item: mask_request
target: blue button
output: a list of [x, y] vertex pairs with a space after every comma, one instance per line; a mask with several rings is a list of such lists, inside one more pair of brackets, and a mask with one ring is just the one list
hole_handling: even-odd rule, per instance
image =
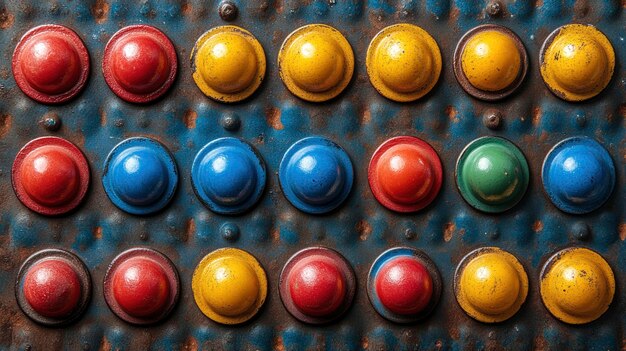
[[329, 140], [321, 137], [309, 137], [300, 140], [292, 145], [285, 154], [281, 162], [279, 172], [279, 179], [283, 192], [288, 200], [297, 208], [304, 212], [315, 214], [327, 213], [338, 207], [347, 197], [352, 187], [353, 179], [353, 167], [348, 155], [340, 146]]
[[583, 214], [591, 212], [603, 205], [611, 195], [615, 184], [615, 169], [613, 161], [605, 148], [593, 139], [585, 137], [572, 137], [559, 142], [547, 155], [543, 163], [542, 179], [545, 191], [555, 206], [565, 212], [573, 214]]
[[222, 138], [213, 141], [204, 146], [195, 157], [192, 167], [192, 185], [197, 195], [206, 206], [213, 211], [222, 214], [239, 214], [251, 208], [259, 199], [263, 192], [266, 181], [266, 172], [264, 162], [252, 146], [245, 142], [235, 138]]
[[106, 193], [115, 206], [131, 214], [144, 215], [159, 211], [169, 203], [173, 196], [177, 187], [178, 179], [178, 172], [174, 159], [166, 148], [158, 142], [152, 139], [143, 137], [136, 137], [127, 139], [116, 145], [107, 157], [104, 168], [103, 183]]

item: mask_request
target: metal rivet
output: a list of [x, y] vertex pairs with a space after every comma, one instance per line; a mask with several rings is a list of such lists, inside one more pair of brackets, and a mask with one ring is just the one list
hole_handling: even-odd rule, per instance
[[61, 126], [62, 122], [59, 116], [55, 113], [48, 113], [44, 115], [40, 121], [40, 123], [44, 129], [51, 132], [59, 130]]
[[502, 120], [503, 118], [501, 112], [491, 110], [486, 112], [483, 117], [483, 124], [488, 128], [492, 130], [497, 130], [501, 128], [502, 126]]
[[232, 2], [228, 1], [225, 1], [220, 4], [218, 11], [221, 18], [225, 21], [232, 21], [236, 19], [239, 11], [237, 6]]
[[487, 5], [486, 10], [488, 15], [493, 17], [500, 16], [502, 13], [502, 4], [498, 1], [492, 1]]
[[224, 239], [228, 241], [233, 242], [238, 240], [240, 235], [240, 230], [238, 226], [236, 224], [232, 223], [224, 223], [220, 228], [220, 234]]
[[577, 222], [573, 224], [571, 231], [572, 231], [572, 235], [577, 239], [581, 241], [586, 241], [590, 239], [591, 234], [590, 229], [586, 223], [582, 222]]
[[221, 126], [226, 130], [232, 132], [238, 131], [240, 129], [241, 125], [241, 121], [239, 117], [237, 115], [228, 113], [229, 114], [225, 114], [221, 117], [220, 122]]

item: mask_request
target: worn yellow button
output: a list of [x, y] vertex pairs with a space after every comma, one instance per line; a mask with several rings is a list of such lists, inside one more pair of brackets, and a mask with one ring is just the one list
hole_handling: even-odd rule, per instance
[[546, 40], [543, 45], [540, 59], [541, 63], [541, 74], [545, 83], [554, 94], [567, 101], [582, 101], [593, 97], [600, 93], [610, 82], [615, 68], [615, 55], [613, 47], [605, 35], [592, 25], [570, 24], [561, 27], [554, 31]]
[[245, 322], [254, 316], [264, 303], [267, 293], [267, 278], [265, 272], [256, 259], [245, 251], [233, 248], [225, 248], [213, 251], [204, 257], [195, 270], [192, 279], [192, 289], [196, 303], [202, 312], [211, 319], [222, 324], [236, 324]]
[[367, 70], [371, 83], [380, 94], [394, 101], [405, 102], [416, 100], [428, 93], [436, 84], [440, 75], [442, 62], [440, 50], [434, 38], [421, 28], [410, 24], [398, 24], [383, 28], [372, 40], [367, 51], [366, 62]]
[[343, 91], [351, 80], [354, 69], [354, 55], [350, 44], [340, 32], [330, 26], [319, 24], [311, 24], [297, 29], [286, 38], [279, 52], [278, 59], [280, 77], [287, 88], [295, 95], [307, 101], [318, 102], [326, 101], [335, 97]]
[[608, 263], [597, 253], [585, 248], [568, 248], [556, 253], [548, 260], [541, 273], [541, 296], [545, 306], [553, 316], [564, 322], [572, 324], [581, 324], [588, 323], [600, 317], [608, 308], [613, 299], [615, 291], [615, 280], [613, 272]]
[[266, 65], [266, 59], [262, 46], [252, 34], [244, 29], [234, 26], [220, 26], [212, 29], [203, 34], [197, 41], [191, 55], [194, 81], [203, 93], [214, 100], [225, 102], [235, 102], [240, 101], [252, 95], [260, 85], [265, 75]]
[[455, 277], [455, 295], [460, 306], [468, 315], [479, 321], [487, 323], [494, 323], [503, 321], [513, 316], [519, 309], [527, 297], [528, 291], [528, 277], [522, 265], [512, 254], [495, 247], [485, 247], [473, 251], [464, 258], [457, 269]]

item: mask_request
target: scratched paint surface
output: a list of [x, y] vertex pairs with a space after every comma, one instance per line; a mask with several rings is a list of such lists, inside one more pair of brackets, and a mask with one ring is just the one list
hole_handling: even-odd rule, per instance
[[[237, 1], [240, 16], [232, 23], [248, 29], [259, 39], [267, 55], [268, 69], [264, 84], [249, 100], [231, 106], [206, 99], [193, 82], [188, 58], [195, 41], [207, 29], [227, 23], [219, 19], [216, 0], [164, 1], [5, 1], [0, 1], [0, 314], [0, 349], [174, 349], [346, 349], [454, 349], [481, 348], [618, 350], [625, 348], [626, 225], [624, 221], [626, 94], [626, 5], [619, 1], [502, 0], [504, 15], [491, 18], [485, 11], [487, 1], [447, 0], [313, 0]], [[44, 135], [57, 135], [75, 142], [88, 157], [93, 179], [85, 202], [76, 212], [58, 219], [35, 215], [19, 203], [11, 188], [10, 168], [17, 151], [32, 138]], [[92, 71], [84, 93], [65, 105], [49, 107], [30, 100], [17, 87], [10, 70], [11, 54], [21, 35], [33, 26], [48, 23], [64, 24], [78, 32], [91, 54]], [[20, 265], [32, 252], [49, 247], [68, 248], [84, 260], [92, 275], [94, 286], [92, 303], [79, 322], [63, 328], [46, 328], [33, 323], [19, 310], [14, 297], [14, 280]], [[357, 275], [358, 286], [355, 302], [344, 318], [325, 326], [308, 326], [293, 319], [282, 306], [278, 293], [278, 273], [294, 252], [312, 245], [324, 245], [337, 249], [352, 263]], [[155, 248], [172, 259], [181, 274], [181, 299], [175, 311], [164, 323], [149, 327], [134, 327], [113, 316], [102, 297], [102, 280], [109, 262], [120, 252], [135, 245]], [[166, 33], [174, 43], [181, 63], [177, 80], [166, 97], [149, 105], [133, 105], [118, 99], [107, 87], [101, 72], [102, 52], [107, 41], [120, 27], [140, 23], [154, 25]], [[331, 102], [320, 104], [305, 103], [287, 92], [279, 78], [276, 59], [282, 40], [296, 28], [309, 23], [326, 23], [341, 30], [355, 50], [355, 76], [345, 92]], [[431, 93], [414, 103], [396, 104], [379, 95], [370, 84], [365, 70], [365, 53], [370, 40], [382, 27], [399, 22], [416, 23], [433, 35], [441, 48], [444, 64], [440, 81]], [[171, 205], [156, 215], [138, 218], [118, 210], [106, 197], [101, 181], [105, 155], [122, 139], [140, 135], [150, 136], [162, 142], [173, 153], [180, 171], [180, 186]], [[614, 79], [598, 97], [583, 103], [567, 103], [552, 95], [541, 80], [538, 67], [539, 48], [554, 28], [571, 22], [594, 24], [607, 35], [615, 49], [617, 61]], [[543, 263], [558, 249], [575, 245], [589, 247], [603, 255], [616, 272], [617, 288], [615, 300], [605, 315], [589, 325], [569, 326], [555, 320], [540, 302], [538, 276]], [[194, 304], [190, 276], [203, 255], [220, 247], [242, 247], [257, 257], [269, 275], [269, 299], [257, 317], [242, 326], [221, 326], [207, 319]], [[269, 177], [266, 190], [258, 206], [241, 216], [221, 216], [208, 211], [194, 195], [190, 181], [191, 164], [197, 151], [208, 142], [222, 136], [237, 136], [253, 144], [265, 160]], [[428, 141], [440, 155], [444, 168], [443, 190], [431, 206], [416, 214], [402, 215], [388, 211], [376, 202], [367, 185], [367, 164], [375, 148], [387, 138], [399, 135], [413, 135]], [[355, 185], [346, 203], [330, 214], [321, 216], [306, 215], [293, 208], [281, 194], [277, 173], [282, 155], [293, 142], [310, 135], [321, 135], [336, 141], [348, 152], [355, 166]], [[498, 23], [513, 29], [523, 41], [530, 58], [529, 72], [519, 91], [500, 103], [484, 103], [467, 96], [455, 80], [451, 61], [456, 43], [465, 31], [481, 23]], [[542, 161], [549, 149], [560, 140], [573, 135], [593, 136], [605, 146], [617, 165], [617, 182], [613, 196], [601, 209], [584, 216], [567, 215], [557, 210], [543, 193], [540, 175]], [[418, 248], [430, 255], [442, 273], [443, 297], [432, 315], [423, 322], [402, 326], [386, 321], [373, 310], [365, 292], [367, 272], [374, 259], [387, 248], [404, 245]], [[474, 210], [463, 201], [454, 184], [454, 166], [461, 149], [476, 137], [495, 134], [510, 139], [526, 154], [531, 171], [530, 189], [519, 205], [503, 214], [487, 215]], [[512, 319], [497, 325], [480, 324], [464, 314], [456, 302], [452, 289], [454, 269], [465, 254], [480, 246], [498, 246], [518, 256], [530, 276], [529, 299]], [[504, 126], [495, 132], [483, 126], [482, 115], [491, 108], [504, 115]], [[58, 132], [48, 132], [37, 123], [46, 114], [57, 114], [64, 123]], [[219, 231], [224, 222], [236, 225], [242, 230], [238, 241], [227, 241]], [[232, 132], [222, 128], [223, 117], [241, 119], [241, 129]], [[586, 224], [590, 235], [579, 235]]]

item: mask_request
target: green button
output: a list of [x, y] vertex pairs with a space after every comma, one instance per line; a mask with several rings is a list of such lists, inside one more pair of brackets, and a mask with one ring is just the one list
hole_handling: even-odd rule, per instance
[[529, 170], [527, 162], [521, 151], [512, 143], [505, 139], [497, 137], [482, 137], [471, 142], [462, 152], [457, 162], [456, 171], [457, 185], [463, 198], [473, 207], [484, 212], [496, 213], [505, 211], [516, 205], [525, 194], [529, 181]]

